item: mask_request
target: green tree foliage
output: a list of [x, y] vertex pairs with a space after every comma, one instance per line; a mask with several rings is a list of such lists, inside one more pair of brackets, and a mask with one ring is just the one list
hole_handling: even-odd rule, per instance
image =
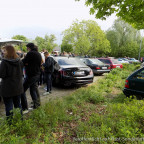
[[83, 55], [90, 54], [88, 55], [94, 56], [98, 56], [107, 55], [111, 51], [110, 47], [110, 43], [109, 42], [106, 38], [106, 36], [104, 32], [103, 32], [95, 21], [89, 20], [88, 21], [84, 20], [80, 22], [77, 20], [73, 22], [72, 26], [71, 26], [63, 32], [63, 38], [62, 45], [69, 44], [71, 44], [73, 47], [73, 51], [78, 54]]
[[[16, 35], [12, 37], [12, 39], [21, 40], [24, 42], [28, 41], [28, 40], [25, 36], [21, 35]], [[25, 52], [26, 52], [26, 45], [25, 47], [26, 43], [23, 43], [20, 45], [15, 46], [17, 50], [21, 50]]]
[[45, 36], [44, 38], [38, 36], [35, 38], [35, 42], [37, 45], [39, 49], [39, 51], [43, 50], [44, 49], [50, 51], [48, 52], [52, 52], [52, 50], [58, 45], [53, 41], [56, 41], [56, 39], [55, 35], [51, 34], [50, 36], [46, 35]]
[[110, 41], [112, 51], [111, 52], [111, 56], [122, 57], [126, 56], [138, 58], [138, 54], [140, 45], [140, 38], [141, 40], [140, 32], [132, 27], [132, 26], [127, 23], [119, 18], [120, 19], [115, 20], [113, 27], [106, 32], [107, 39]]
[[63, 51], [68, 52], [72, 52], [73, 50], [72, 45], [70, 44], [65, 44], [61, 45], [61, 49], [62, 53]]
[[[114, 13], [116, 13], [117, 16], [120, 17], [127, 22], [133, 25], [135, 28], [140, 29], [144, 29], [144, 1], [142, 0], [85, 0], [85, 5], [89, 6], [93, 6], [90, 9], [90, 13], [93, 14], [95, 14], [96, 18], [98, 18], [104, 20], [109, 16]], [[77, 0], [75, 1], [79, 1], [81, 0]]]

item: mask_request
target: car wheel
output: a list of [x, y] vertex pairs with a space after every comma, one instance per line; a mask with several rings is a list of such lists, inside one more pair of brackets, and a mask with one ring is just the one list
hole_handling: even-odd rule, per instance
[[143, 98], [143, 96], [139, 95], [135, 97], [139, 100], [142, 100]]
[[131, 96], [127, 94], [125, 96], [129, 98]]

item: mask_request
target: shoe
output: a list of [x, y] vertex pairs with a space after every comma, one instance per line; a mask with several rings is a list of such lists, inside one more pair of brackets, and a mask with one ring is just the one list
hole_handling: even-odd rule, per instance
[[44, 94], [43, 92], [43, 96], [51, 94], [49, 92], [45, 92]]
[[31, 110], [29, 111], [33, 110], [33, 107], [31, 107], [27, 109]]
[[23, 114], [27, 114], [29, 111], [28, 110], [24, 110], [23, 113]]
[[43, 89], [47, 91], [47, 87], [43, 87], [45, 88]]
[[49, 91], [50, 95], [52, 92], [53, 91]]

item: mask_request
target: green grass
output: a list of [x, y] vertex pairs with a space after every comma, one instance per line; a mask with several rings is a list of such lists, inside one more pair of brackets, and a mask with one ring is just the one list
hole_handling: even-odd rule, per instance
[[74, 143], [128, 143], [143, 143], [144, 131], [144, 101], [128, 98], [126, 98], [122, 92], [124, 86], [125, 80], [130, 73], [135, 70], [140, 66], [136, 65], [124, 65], [124, 69], [116, 69], [111, 72], [102, 79], [86, 88], [81, 88], [76, 91], [72, 94], [59, 99], [49, 101], [46, 105], [42, 106], [25, 116], [22, 122], [16, 109], [14, 112], [15, 113], [13, 123], [11, 126], [7, 125], [5, 120], [0, 119], [0, 143], [7, 144], [23, 144], [28, 143], [36, 144], [41, 143], [52, 144], [63, 143], [67, 144]]

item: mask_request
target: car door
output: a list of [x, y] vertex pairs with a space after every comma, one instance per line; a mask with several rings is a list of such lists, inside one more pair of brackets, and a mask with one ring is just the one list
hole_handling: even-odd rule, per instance
[[130, 89], [137, 90], [135, 91], [140, 91], [144, 92], [144, 69], [141, 70], [132, 75], [130, 79], [129, 78], [129, 83]]

